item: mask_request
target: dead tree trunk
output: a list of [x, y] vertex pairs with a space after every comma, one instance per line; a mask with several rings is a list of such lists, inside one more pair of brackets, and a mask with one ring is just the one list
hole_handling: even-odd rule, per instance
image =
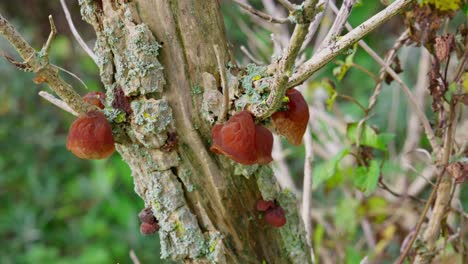
[[[221, 47], [221, 59], [228, 66], [227, 46], [219, 2], [215, 0], [79, 0], [83, 18], [94, 27], [97, 35], [95, 50], [98, 58], [102, 81], [107, 91], [108, 107], [105, 114], [113, 123], [119, 152], [132, 170], [136, 191], [153, 211], [160, 224], [161, 252], [162, 257], [192, 263], [309, 263], [310, 255], [306, 243], [303, 224], [298, 215], [296, 201], [292, 194], [279, 188], [270, 168], [266, 166], [242, 166], [209, 152], [211, 123], [205, 119], [207, 102], [203, 100], [210, 90], [217, 90], [221, 86], [214, 45]], [[262, 198], [266, 200], [277, 200], [286, 211], [287, 224], [281, 228], [274, 229], [263, 224], [254, 210], [256, 201]], [[226, 69], [233, 84], [237, 79]], [[126, 99], [131, 107], [126, 107]]]

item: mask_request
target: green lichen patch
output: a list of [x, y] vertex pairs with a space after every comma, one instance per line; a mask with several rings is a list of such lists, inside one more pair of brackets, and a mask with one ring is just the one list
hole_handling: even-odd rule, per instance
[[134, 116], [134, 121], [138, 126], [142, 126], [145, 132], [150, 133], [160, 133], [166, 131], [167, 128], [173, 121], [172, 111], [165, 99], [158, 100], [152, 99], [144, 99], [140, 100], [136, 100], [132, 101], [131, 106]]
[[269, 93], [269, 86], [272, 81], [272, 77], [268, 76], [267, 71], [267, 67], [263, 66], [258, 66], [254, 64], [249, 64], [246, 68], [246, 73], [241, 79], [241, 84], [244, 90], [243, 94], [239, 96], [235, 103], [236, 110], [242, 110], [248, 105], [258, 104], [265, 103]]

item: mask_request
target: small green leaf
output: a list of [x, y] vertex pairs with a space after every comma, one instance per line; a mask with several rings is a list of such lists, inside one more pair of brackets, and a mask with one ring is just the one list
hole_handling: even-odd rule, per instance
[[356, 168], [355, 172], [353, 176], [353, 180], [356, 187], [362, 191], [367, 196], [374, 192], [377, 186], [380, 175], [380, 166], [376, 160], [372, 160], [369, 167], [365, 167], [363, 166]]
[[315, 167], [314, 172], [314, 176], [313, 187], [314, 189], [321, 185], [321, 184], [329, 179], [334, 176], [337, 172], [339, 165], [340, 161], [349, 153], [349, 148], [345, 148], [334, 156], [333, 158], [325, 163]]
[[[360, 141], [360, 145], [368, 146], [385, 151], [387, 150], [386, 145], [394, 138], [394, 134], [387, 133], [377, 134], [375, 130], [366, 124], [364, 124], [361, 129]], [[346, 134], [348, 139], [353, 143], [357, 143], [358, 139], [357, 131], [358, 123], [350, 123], [347, 128], [347, 132]]]

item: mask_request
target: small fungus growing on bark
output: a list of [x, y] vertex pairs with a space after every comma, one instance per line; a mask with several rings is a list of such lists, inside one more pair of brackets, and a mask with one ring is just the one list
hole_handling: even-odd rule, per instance
[[158, 231], [160, 227], [159, 227], [157, 219], [154, 216], [152, 212], [150, 207], [147, 207], [140, 211], [138, 215], [139, 218], [141, 222], [140, 229], [141, 234], [145, 235], [149, 235], [154, 233]]
[[275, 208], [270, 209], [265, 212], [265, 221], [269, 224], [274, 227], [282, 227], [285, 223], [286, 225], [286, 220], [284, 211], [280, 206], [276, 206]]
[[103, 93], [98, 91], [94, 91], [87, 93], [84, 97], [83, 95], [83, 100], [89, 104], [96, 106], [101, 109], [104, 109], [105, 106], [104, 105], [106, 97], [107, 96]]
[[294, 145], [300, 145], [302, 141], [302, 138], [306, 130], [309, 118], [309, 111], [308, 106], [305, 100], [299, 91], [294, 89], [290, 89], [285, 93], [289, 100], [287, 104], [288, 109], [284, 111], [279, 111], [273, 114], [272, 119], [278, 133], [286, 137], [289, 142]]
[[269, 130], [259, 125], [255, 125], [253, 117], [249, 111], [244, 110], [234, 115], [225, 124], [217, 124], [212, 129], [212, 134], [213, 144], [210, 150], [216, 153], [225, 155], [235, 161], [244, 165], [261, 164], [266, 164], [272, 161], [271, 153], [273, 142], [273, 136]]
[[140, 230], [141, 234], [146, 235], [148, 235], [156, 233], [159, 229], [160, 228], [158, 224], [156, 223], [152, 223], [152, 224], [144, 222], [140, 224]]
[[274, 227], [279, 227], [283, 226], [286, 222], [285, 214], [283, 209], [275, 202], [271, 201], [259, 200], [256, 204], [256, 208], [258, 212], [263, 212], [265, 221], [269, 224]]
[[84, 159], [103, 159], [108, 157], [113, 153], [115, 149], [111, 126], [102, 112], [98, 111], [91, 111], [75, 120], [70, 127], [67, 139], [67, 148], [78, 157]]

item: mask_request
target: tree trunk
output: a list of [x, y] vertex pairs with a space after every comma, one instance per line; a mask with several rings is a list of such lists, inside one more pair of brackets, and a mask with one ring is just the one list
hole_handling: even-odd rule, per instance
[[[218, 45], [221, 49], [221, 58], [228, 65], [228, 55], [219, 1], [213, 0], [79, 0], [83, 18], [94, 27], [97, 37], [95, 51], [98, 58], [102, 81], [107, 91], [108, 105], [105, 112], [109, 120], [113, 122], [118, 151], [131, 168], [135, 184], [135, 190], [152, 210], [160, 225], [161, 257], [192, 263], [309, 263], [310, 259], [303, 226], [298, 214], [295, 197], [286, 190], [281, 190], [268, 166], [242, 166], [209, 151], [212, 125], [207, 116], [206, 108], [209, 92], [216, 94], [220, 83], [217, 62], [213, 46]], [[265, 224], [255, 210], [255, 202], [261, 198], [267, 200], [276, 200], [286, 211], [287, 224], [281, 228], [275, 229]], [[236, 85], [236, 77], [227, 69], [231, 81]], [[131, 108], [126, 106], [127, 99]]]

